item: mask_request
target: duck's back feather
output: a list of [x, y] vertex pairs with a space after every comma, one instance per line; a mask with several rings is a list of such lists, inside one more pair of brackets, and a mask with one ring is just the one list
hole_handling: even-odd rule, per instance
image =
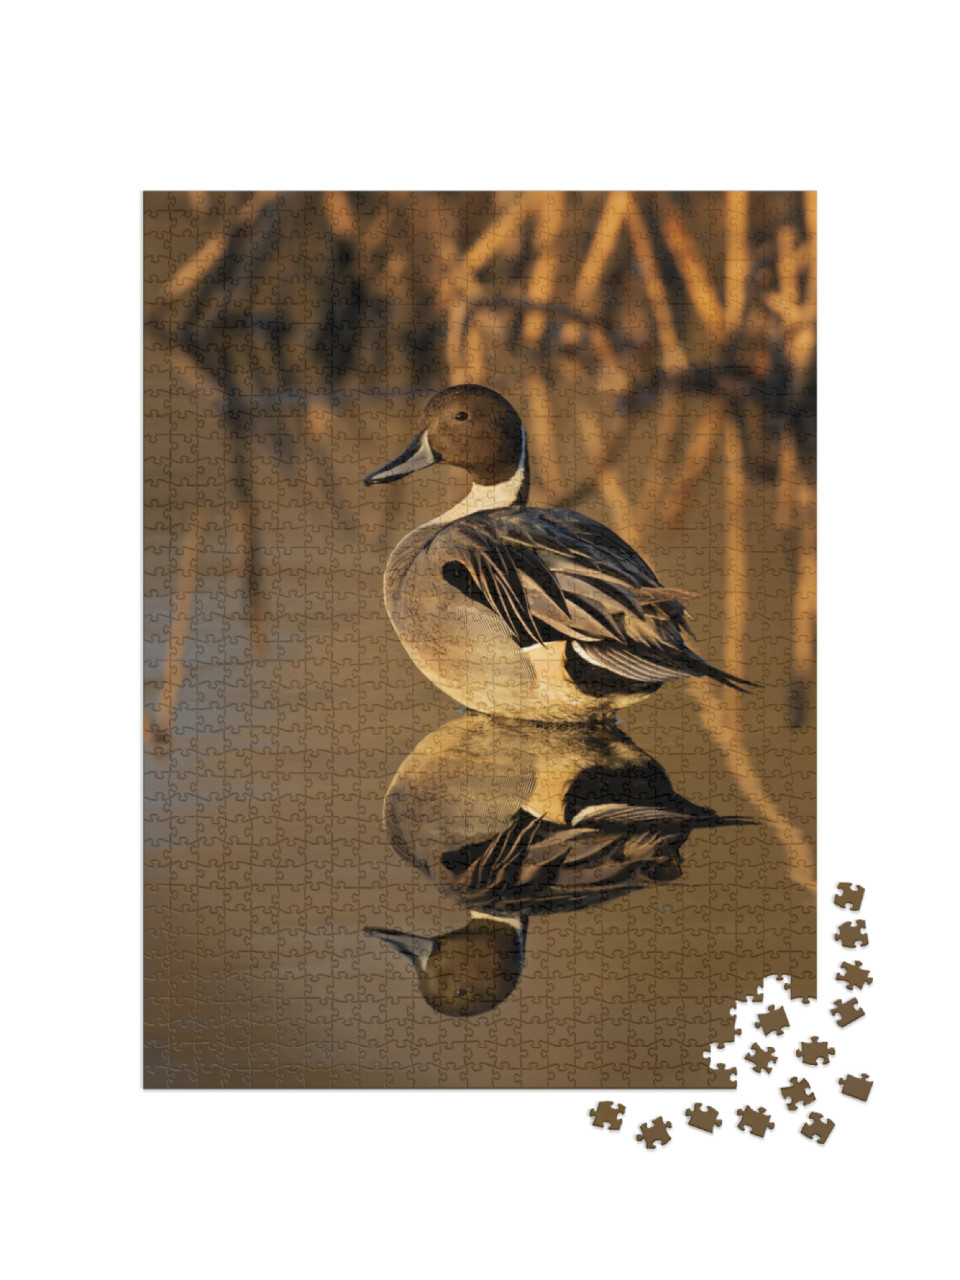
[[518, 646], [541, 645], [560, 638], [571, 641], [577, 654], [592, 665], [644, 686], [686, 676], [708, 676], [738, 687], [745, 683], [707, 664], [686, 646], [682, 632], [687, 629], [682, 599], [692, 594], [664, 587], [644, 560], [625, 542], [601, 523], [573, 511], [517, 506], [473, 513], [438, 529], [431, 550], [443, 559], [445, 581], [484, 603], [505, 622]]

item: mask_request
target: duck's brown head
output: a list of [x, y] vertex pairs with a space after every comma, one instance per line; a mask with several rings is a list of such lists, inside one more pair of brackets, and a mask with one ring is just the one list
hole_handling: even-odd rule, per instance
[[485, 486], [501, 484], [516, 474], [524, 457], [524, 432], [520, 417], [507, 400], [487, 387], [469, 384], [446, 388], [431, 399], [421, 414], [419, 433], [400, 456], [365, 477], [365, 484], [386, 483], [438, 462], [461, 467], [470, 473], [475, 483]]
[[525, 924], [479, 916], [462, 928], [438, 937], [427, 937], [383, 929], [365, 928], [365, 933], [389, 944], [413, 964], [422, 996], [433, 1009], [446, 1016], [467, 1017], [488, 1012], [499, 1005], [515, 988], [523, 968]]

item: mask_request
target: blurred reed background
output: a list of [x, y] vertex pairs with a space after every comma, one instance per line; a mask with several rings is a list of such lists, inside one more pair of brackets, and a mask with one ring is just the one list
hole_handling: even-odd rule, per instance
[[[749, 851], [702, 838], [675, 893], [692, 892], [688, 921], [716, 921], [711, 947], [736, 937], [741, 956], [693, 1016], [675, 988], [671, 1013], [700, 1046], [722, 1034], [730, 996], [770, 972], [812, 983], [815, 969], [814, 740], [815, 585], [816, 201], [814, 193], [239, 193], [145, 194], [145, 729], [147, 753], [147, 1065], [157, 1081], [358, 1082], [364, 1063], [336, 1066], [359, 1018], [356, 992], [384, 972], [359, 935], [364, 901], [378, 924], [391, 871], [379, 822], [383, 791], [409, 749], [456, 711], [408, 662], [384, 617], [380, 582], [388, 552], [405, 532], [449, 506], [466, 492], [464, 473], [439, 466], [407, 483], [364, 492], [360, 478], [405, 447], [429, 395], [464, 380], [490, 385], [518, 407], [530, 435], [534, 505], [572, 506], [603, 521], [637, 547], [666, 584], [702, 593], [692, 606], [698, 651], [764, 687], [747, 698], [694, 680], [656, 694], [625, 726], [695, 801], [762, 819]], [[316, 1033], [317, 1076], [304, 1066], [303, 1003], [309, 983], [332, 982], [328, 965], [345, 965], [338, 1020]], [[630, 1068], [636, 1081], [695, 1080], [699, 1059], [654, 1037]], [[249, 1048], [252, 1003], [267, 991], [292, 1013], [287, 1048], [278, 1004], [262, 1014], [263, 1042]], [[711, 894], [728, 873], [740, 916], [716, 917]], [[488, 1082], [496, 1078], [496, 1049], [479, 1039], [471, 1052], [490, 1055]], [[419, 918], [435, 909], [399, 879]], [[676, 949], [676, 965], [698, 963], [690, 938]], [[242, 927], [230, 924], [240, 890], [246, 894]], [[643, 931], [650, 908], [623, 905]], [[656, 983], [661, 1013], [671, 989], [661, 974]], [[229, 1022], [231, 982], [243, 996]], [[748, 956], [740, 919], [757, 937]], [[597, 1038], [598, 1062], [616, 1050]], [[654, 915], [658, 937], [672, 916]]]

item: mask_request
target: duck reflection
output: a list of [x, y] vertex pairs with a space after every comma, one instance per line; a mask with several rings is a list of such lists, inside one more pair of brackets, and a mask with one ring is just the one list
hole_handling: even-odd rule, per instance
[[381, 928], [365, 928], [364, 933], [389, 944], [414, 965], [421, 994], [434, 1010], [449, 1016], [472, 1016], [492, 1010], [511, 994], [522, 972], [528, 920], [533, 915], [580, 910], [682, 875], [681, 848], [694, 829], [746, 823], [748, 819], [722, 816], [675, 793], [663, 768], [613, 724], [548, 725], [463, 713], [423, 739], [399, 767], [384, 800], [384, 823], [392, 848], [471, 914], [465, 927], [434, 937]]

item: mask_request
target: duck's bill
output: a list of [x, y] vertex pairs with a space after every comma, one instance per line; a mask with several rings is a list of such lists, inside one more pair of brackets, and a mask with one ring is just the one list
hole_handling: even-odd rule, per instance
[[393, 930], [365, 927], [363, 931], [366, 935], [387, 943], [414, 963], [415, 967], [422, 968], [438, 948], [437, 939], [408, 934]]
[[425, 432], [415, 438], [411, 443], [397, 458], [367, 475], [363, 480], [366, 485], [392, 482], [414, 472], [432, 465], [440, 460], [430, 446]]

